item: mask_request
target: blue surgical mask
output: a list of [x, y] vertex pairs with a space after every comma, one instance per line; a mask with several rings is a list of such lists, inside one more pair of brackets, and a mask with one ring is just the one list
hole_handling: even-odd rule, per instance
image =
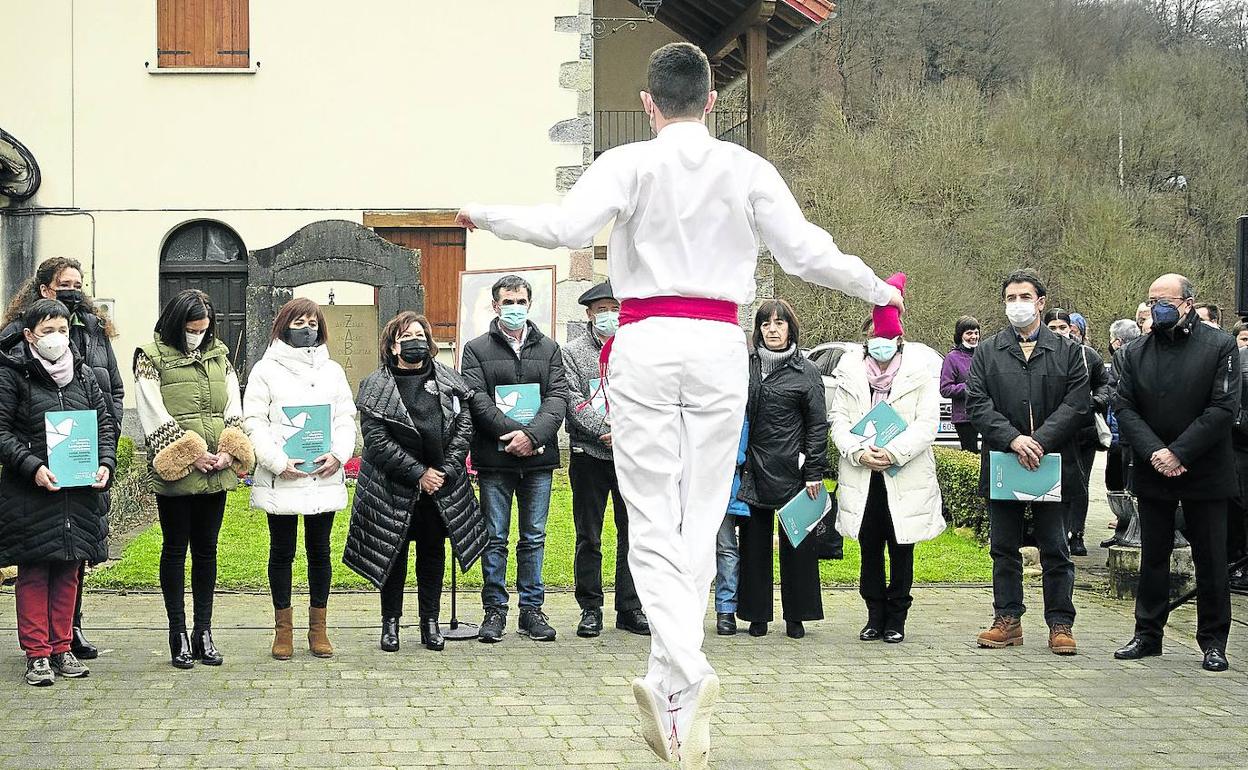
[[1168, 302], [1162, 301], [1154, 305], [1151, 310], [1151, 314], [1154, 330], [1166, 330], [1172, 328], [1178, 323], [1180, 316], [1178, 307]]
[[514, 331], [523, 328], [527, 320], [529, 309], [527, 305], [513, 305], [500, 306], [500, 319], [503, 325], [508, 329]]
[[872, 358], [881, 363], [889, 361], [896, 355], [898, 348], [898, 344], [895, 339], [881, 338], [871, 338], [867, 344], [867, 349], [868, 353]]
[[593, 323], [595, 330], [604, 336], [613, 336], [619, 328], [619, 311], [604, 311], [597, 314], [594, 318]]

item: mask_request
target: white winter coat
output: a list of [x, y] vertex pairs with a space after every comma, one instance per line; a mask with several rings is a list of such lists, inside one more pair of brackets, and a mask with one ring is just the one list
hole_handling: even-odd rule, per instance
[[[932, 447], [938, 430], [939, 416], [938, 382], [922, 355], [906, 355], [903, 348], [901, 365], [896, 375], [887, 401], [908, 426], [885, 447], [900, 468], [895, 476], [884, 472], [883, 477], [896, 538], [899, 544], [910, 544], [933, 539], [946, 528]], [[837, 530], [845, 536], [858, 539], [869, 493], [872, 471], [857, 461], [865, 449], [865, 440], [849, 431], [873, 408], [865, 361], [862, 355], [849, 352], [842, 357], [834, 374], [835, 394], [831, 401], [829, 417], [833, 440], [840, 454], [837, 491], [838, 503]]]
[[286, 480], [277, 477], [285, 470], [289, 459], [284, 450], [284, 442], [274, 428], [283, 417], [282, 406], [331, 405], [331, 453], [344, 465], [351, 457], [355, 448], [356, 432], [354, 398], [342, 367], [330, 358], [327, 347], [295, 348], [277, 339], [251, 371], [243, 400], [245, 426], [256, 452], [256, 466], [251, 496], [251, 506], [275, 514], [313, 514], [346, 509], [348, 498], [343, 469], [329, 479], [305, 478]]

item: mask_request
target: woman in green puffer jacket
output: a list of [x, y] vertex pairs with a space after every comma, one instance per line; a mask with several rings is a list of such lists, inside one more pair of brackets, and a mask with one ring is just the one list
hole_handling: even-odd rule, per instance
[[[159, 574], [169, 625], [171, 664], [177, 668], [192, 668], [197, 660], [207, 665], [221, 665], [223, 658], [212, 641], [211, 622], [217, 567], [216, 562], [217, 542], [228, 492], [237, 486], [239, 475], [252, 471], [255, 453], [243, 429], [239, 379], [229, 361], [229, 350], [212, 332], [216, 324], [215, 311], [207, 294], [190, 288], [176, 294], [164, 308], [156, 324], [153, 341], [135, 350], [134, 367], [138, 410], [147, 445], [151, 477], [156, 496], [163, 540]], [[185, 563], [188, 545], [192, 555], [193, 630], [188, 638], [184, 604]]]

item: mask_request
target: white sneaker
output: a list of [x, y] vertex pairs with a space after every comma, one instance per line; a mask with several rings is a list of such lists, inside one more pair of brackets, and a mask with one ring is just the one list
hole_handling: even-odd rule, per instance
[[708, 767], [711, 743], [710, 728], [711, 719], [719, 697], [720, 684], [717, 676], [712, 673], [696, 684], [689, 687], [671, 698], [675, 706], [674, 725], [678, 748], [678, 757], [682, 770], [698, 770]]
[[672, 759], [672, 743], [675, 733], [669, 708], [669, 699], [662, 697], [641, 678], [632, 681], [633, 692], [639, 709], [641, 734], [643, 738], [659, 759], [669, 763]]

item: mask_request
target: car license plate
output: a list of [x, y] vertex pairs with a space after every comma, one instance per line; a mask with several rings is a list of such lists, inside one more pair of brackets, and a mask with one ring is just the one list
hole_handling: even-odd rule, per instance
[[940, 432], [945, 433], [954, 433], [955, 429], [953, 423], [950, 421], [941, 421], [940, 426]]

